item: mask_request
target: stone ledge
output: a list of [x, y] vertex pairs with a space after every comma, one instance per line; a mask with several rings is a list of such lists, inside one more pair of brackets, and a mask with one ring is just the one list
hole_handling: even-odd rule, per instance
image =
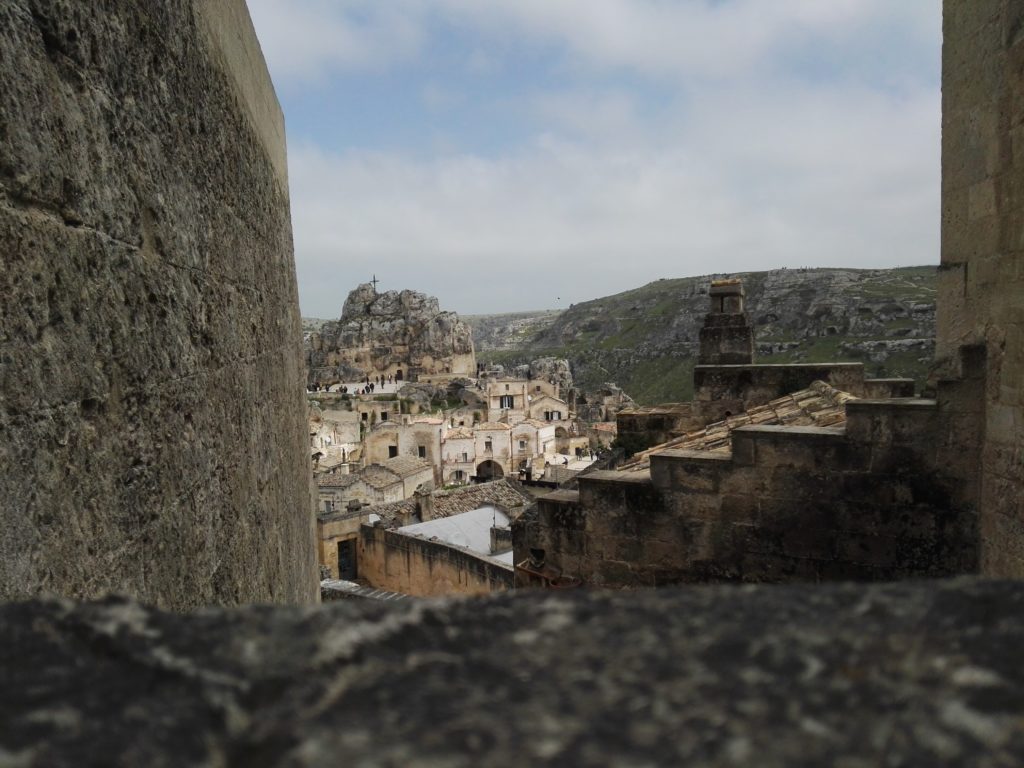
[[345, 601], [316, 608], [251, 608], [173, 615], [119, 599], [87, 604], [37, 601], [0, 606], [0, 680], [0, 763], [57, 766], [110, 764], [181, 765], [311, 765], [336, 764], [425, 766], [620, 765], [968, 765], [990, 768], [1024, 761], [1024, 670], [1015, 651], [1024, 643], [1024, 583], [961, 579], [898, 584], [672, 588], [619, 592], [526, 593], [456, 601]]

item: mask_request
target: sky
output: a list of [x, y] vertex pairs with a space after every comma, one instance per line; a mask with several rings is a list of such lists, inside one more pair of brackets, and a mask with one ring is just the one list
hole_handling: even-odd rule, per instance
[[380, 290], [412, 288], [438, 297], [442, 308], [472, 314], [563, 308], [665, 278], [787, 267], [883, 267], [939, 263], [939, 216], [941, 0], [247, 0], [286, 120], [293, 229], [302, 315], [336, 319], [349, 290], [377, 275]]

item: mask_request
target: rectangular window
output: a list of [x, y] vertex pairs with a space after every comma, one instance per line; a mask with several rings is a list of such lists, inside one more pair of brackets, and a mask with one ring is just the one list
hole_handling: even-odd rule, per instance
[[418, 454], [419, 458], [426, 458], [426, 450], [425, 446], [418, 446]]
[[362, 419], [363, 421], [367, 421], [368, 419], [368, 413], [364, 412], [363, 414], [362, 412]]
[[491, 440], [486, 440], [485, 445], [485, 450], [489, 452], [493, 450], [493, 445]]
[[381, 420], [384, 421], [388, 420], [389, 416], [388, 412], [386, 411], [382, 411], [381, 414]]
[[398, 446], [388, 446], [388, 452], [389, 458], [393, 458], [398, 456]]
[[519, 448], [522, 450], [526, 448], [527, 444], [525, 440], [520, 440], [519, 443]]
[[469, 461], [467, 452], [463, 452], [461, 455], [461, 461], [463, 462], [467, 462]]
[[514, 402], [514, 396], [510, 395], [504, 395], [500, 397], [500, 408], [505, 409], [509, 409], [513, 408]]

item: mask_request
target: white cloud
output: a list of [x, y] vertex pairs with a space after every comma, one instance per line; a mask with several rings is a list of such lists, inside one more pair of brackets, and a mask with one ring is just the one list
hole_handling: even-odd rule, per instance
[[[462, 35], [467, 74], [483, 77], [516, 69], [514, 39], [544, 46], [578, 77], [562, 78], [556, 90], [539, 80], [510, 94], [488, 93], [493, 114], [525, 116], [536, 129], [527, 140], [475, 154], [458, 145], [459, 133], [437, 135], [425, 125], [422, 144], [406, 151], [294, 141], [289, 150], [294, 228], [303, 312], [336, 316], [349, 288], [376, 273], [386, 287], [411, 287], [438, 295], [443, 306], [471, 313], [554, 307], [624, 290], [657, 278], [786, 266], [884, 266], [938, 262], [939, 184], [938, 0], [556, 0], [393, 0], [368, 2], [315, 0], [249, 0], [278, 87], [297, 88], [310, 79], [320, 83], [338, 72], [406, 66], [422, 71], [439, 19]], [[415, 88], [414, 97], [436, 113], [471, 104], [482, 97], [441, 76]], [[651, 86], [645, 94], [622, 84], [636, 80]]]
[[249, 9], [270, 71], [279, 86], [290, 81], [312, 81], [321, 83], [333, 73], [344, 71], [379, 70], [411, 58], [420, 50], [424, 34], [421, 16], [410, 3], [395, 1], [370, 3], [354, 0], [248, 0]]
[[472, 312], [550, 307], [616, 292], [657, 278], [789, 266], [867, 266], [938, 261], [938, 96], [931, 93], [909, 102], [871, 94], [763, 93], [744, 91], [705, 100], [700, 120], [678, 125], [680, 132], [670, 143], [622, 136], [618, 146], [598, 145], [548, 133], [522, 149], [497, 158], [457, 155], [427, 160], [357, 151], [332, 154], [307, 146], [292, 147], [291, 166], [297, 251], [302, 255], [303, 297], [309, 311], [341, 304], [342, 297], [328, 298], [329, 274], [344, 270], [352, 284], [375, 271], [392, 287], [416, 287], [436, 293], [445, 305]]

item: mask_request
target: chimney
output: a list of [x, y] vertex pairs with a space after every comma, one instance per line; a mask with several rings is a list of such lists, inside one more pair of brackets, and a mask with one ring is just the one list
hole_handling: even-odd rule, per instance
[[413, 495], [421, 522], [425, 522], [434, 519], [433, 493], [431, 485], [426, 483], [417, 487]]
[[741, 280], [737, 279], [711, 281], [709, 292], [710, 306], [700, 333], [700, 348], [698, 365], [748, 365], [753, 363], [753, 334], [744, 305], [745, 292]]

